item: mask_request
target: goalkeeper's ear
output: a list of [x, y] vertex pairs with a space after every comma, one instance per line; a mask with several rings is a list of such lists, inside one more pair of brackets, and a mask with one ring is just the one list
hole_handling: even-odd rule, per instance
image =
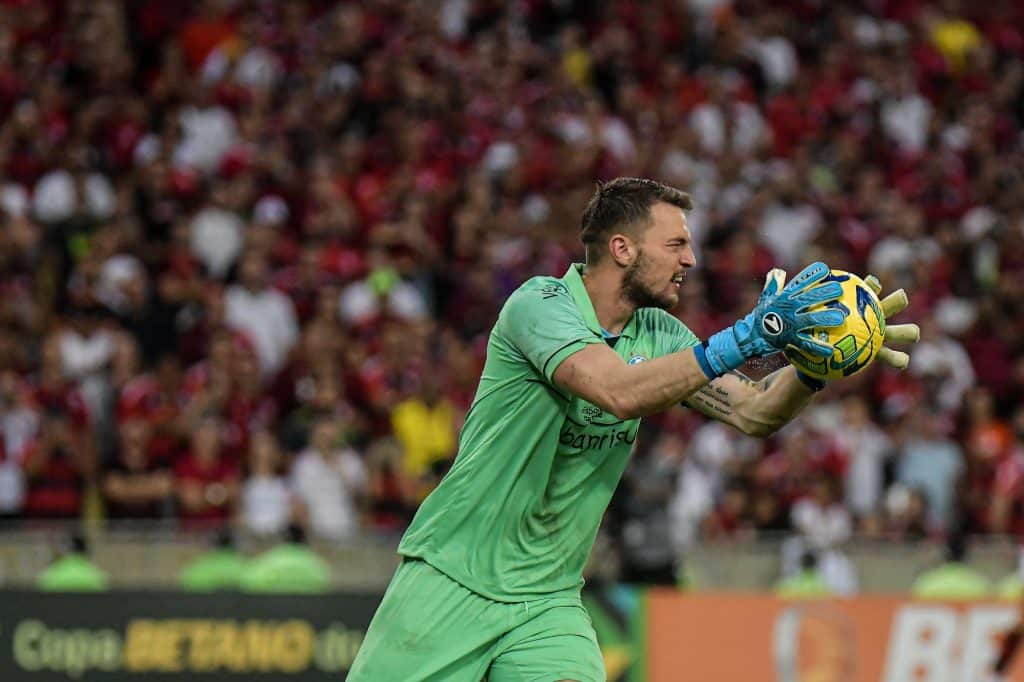
[[[920, 337], [920, 330], [917, 324], [907, 323], [892, 325], [888, 323], [889, 318], [905, 310], [909, 302], [905, 290], [901, 288], [880, 299], [881, 308], [887, 323], [882, 348], [879, 351], [877, 359], [898, 370], [905, 370], [909, 364], [910, 357], [908, 353], [891, 349], [885, 344], [889, 342], [900, 343], [916, 343]], [[877, 277], [870, 275], [865, 278], [865, 282], [878, 296], [881, 291], [881, 285]]]

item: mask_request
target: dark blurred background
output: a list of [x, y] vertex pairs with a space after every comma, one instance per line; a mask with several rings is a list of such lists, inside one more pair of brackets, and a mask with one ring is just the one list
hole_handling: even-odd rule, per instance
[[505, 297], [532, 274], [559, 274], [581, 255], [577, 220], [595, 181], [622, 175], [649, 176], [692, 192], [698, 261], [677, 314], [702, 337], [748, 310], [769, 267], [796, 270], [816, 258], [911, 292], [911, 306], [899, 321], [918, 321], [924, 334], [907, 373], [876, 368], [830, 387], [801, 419], [767, 441], [753, 440], [684, 410], [648, 420], [599, 544], [614, 576], [661, 582], [680, 574], [679, 556], [705, 546], [784, 538], [783, 574], [809, 549], [843, 564], [830, 573], [841, 590], [858, 582], [841, 549], [849, 541], [916, 543], [955, 533], [1013, 535], [1024, 525], [1024, 1], [898, 0], [658, 0], [232, 1], [2, 0], [0, 17], [0, 511], [10, 534], [48, 528], [54, 519], [113, 529], [125, 519], [146, 519], [175, 536], [230, 526], [251, 537], [276, 537], [293, 521], [324, 545], [370, 542], [390, 547], [449, 464], [481, 369], [487, 334]]

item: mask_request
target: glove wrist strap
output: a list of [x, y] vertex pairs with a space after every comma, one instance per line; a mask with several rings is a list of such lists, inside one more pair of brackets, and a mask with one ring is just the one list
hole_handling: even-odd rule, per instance
[[[714, 374], [706, 372], [710, 378], [714, 378], [742, 365], [747, 359], [743, 353], [737, 341], [732, 326], [718, 332], [710, 337], [704, 345], [705, 357], [708, 366]], [[698, 354], [698, 363], [700, 359]]]
[[817, 392], [821, 390], [825, 387], [825, 382], [816, 378], [806, 374], [798, 369], [795, 371], [799, 380], [813, 392]]
[[702, 343], [694, 347], [694, 354], [698, 364], [709, 380], [713, 379], [720, 376], [712, 367], [707, 356], [707, 343]]

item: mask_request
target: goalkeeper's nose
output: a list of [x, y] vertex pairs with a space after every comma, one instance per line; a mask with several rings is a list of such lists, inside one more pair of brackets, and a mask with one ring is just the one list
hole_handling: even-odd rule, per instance
[[696, 266], [696, 256], [691, 244], [687, 243], [680, 253], [678, 264], [684, 268], [684, 272]]

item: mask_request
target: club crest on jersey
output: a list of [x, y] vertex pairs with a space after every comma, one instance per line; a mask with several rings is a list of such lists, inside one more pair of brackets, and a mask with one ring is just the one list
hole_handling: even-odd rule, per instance
[[770, 312], [762, 318], [762, 327], [764, 331], [770, 335], [775, 336], [782, 332], [783, 324], [781, 317], [776, 312]]
[[645, 355], [636, 354], [631, 356], [628, 361], [627, 365], [635, 365], [643, 362], [648, 359]]

